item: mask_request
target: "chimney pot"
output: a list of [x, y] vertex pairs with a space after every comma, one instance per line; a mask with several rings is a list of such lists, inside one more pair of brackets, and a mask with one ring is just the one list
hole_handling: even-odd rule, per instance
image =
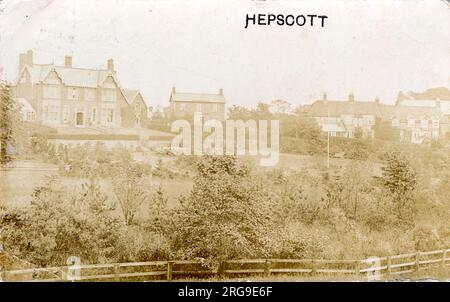
[[72, 57], [70, 56], [65, 56], [65, 67], [72, 67]]
[[219, 94], [222, 95], [223, 95], [223, 90], [221, 87], [219, 90]]
[[25, 65], [29, 65], [29, 66], [33, 65], [33, 51], [31, 50], [29, 50], [25, 53], [20, 53], [19, 56], [19, 72], [22, 70]]
[[114, 71], [114, 64], [113, 59], [108, 59], [107, 62], [107, 69], [110, 71]]
[[323, 100], [326, 101], [327, 99], [327, 93], [324, 93], [323, 96]]
[[352, 93], [350, 93], [348, 97], [348, 99], [350, 102], [354, 102], [355, 101], [354, 94]]
[[172, 93], [175, 94], [176, 92], [176, 87], [172, 87]]
[[27, 51], [27, 60], [29, 65], [33, 65], [33, 52], [31, 49]]

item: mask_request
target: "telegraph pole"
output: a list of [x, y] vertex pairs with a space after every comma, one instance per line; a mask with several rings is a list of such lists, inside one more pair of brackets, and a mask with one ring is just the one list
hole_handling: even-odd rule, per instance
[[327, 169], [331, 168], [330, 167], [330, 132], [328, 128], [327, 135]]

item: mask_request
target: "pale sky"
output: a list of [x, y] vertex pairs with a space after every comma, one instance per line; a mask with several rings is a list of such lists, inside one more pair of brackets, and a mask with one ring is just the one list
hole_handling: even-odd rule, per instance
[[[113, 58], [119, 80], [124, 88], [141, 90], [148, 104], [167, 106], [172, 85], [180, 91], [195, 92], [216, 92], [223, 87], [228, 104], [252, 106], [259, 102], [269, 102], [275, 99], [283, 99], [295, 105], [309, 103], [326, 92], [329, 99], [346, 99], [349, 92], [354, 92], [357, 100], [373, 100], [377, 95], [384, 103], [393, 103], [399, 90], [422, 91], [431, 87], [443, 86], [450, 87], [450, 6], [441, 0], [417, 1], [308, 1], [270, 0], [266, 1], [224, 0], [143, 1], [137, 0], [34, 0], [30, 1], [0, 0], [0, 66], [6, 79], [13, 80], [17, 75], [19, 53], [33, 48], [35, 63], [53, 63], [63, 66], [65, 54], [73, 55], [73, 67], [105, 68], [107, 58]], [[258, 13], [311, 14], [327, 15], [326, 27], [251, 26], [244, 30], [246, 14]]]

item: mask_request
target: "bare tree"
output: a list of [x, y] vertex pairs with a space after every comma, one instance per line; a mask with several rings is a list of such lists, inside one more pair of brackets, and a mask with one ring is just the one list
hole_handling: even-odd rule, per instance
[[131, 166], [130, 165], [122, 176], [116, 177], [113, 180], [113, 190], [117, 198], [123, 213], [126, 225], [131, 225], [133, 222], [140, 207], [146, 199], [150, 198], [150, 185], [147, 180], [148, 180], [139, 168]]

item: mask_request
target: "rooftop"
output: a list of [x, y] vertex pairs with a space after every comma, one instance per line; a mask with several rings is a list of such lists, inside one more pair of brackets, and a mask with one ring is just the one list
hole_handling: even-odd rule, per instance
[[194, 102], [217, 103], [226, 103], [222, 88], [218, 91], [220, 92], [216, 94], [208, 93], [193, 93], [177, 92], [173, 87], [172, 92], [170, 98], [171, 101], [180, 102]]

